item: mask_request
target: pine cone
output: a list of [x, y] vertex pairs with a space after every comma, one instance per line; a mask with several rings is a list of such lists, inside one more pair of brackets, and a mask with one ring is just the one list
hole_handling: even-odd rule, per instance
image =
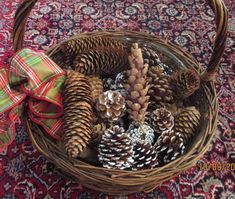
[[172, 89], [174, 92], [174, 94], [175, 98], [180, 99], [184, 99], [188, 97], [194, 93], [200, 86], [200, 77], [198, 73], [195, 70], [189, 69], [185, 70], [181, 70], [177, 72], [175, 72], [172, 76]]
[[149, 67], [155, 66], [159, 66], [163, 71], [164, 69], [161, 65], [160, 66], [161, 62], [157, 53], [151, 49], [146, 47], [143, 47], [142, 50], [143, 57], [144, 61], [144, 63], [149, 65]]
[[133, 144], [134, 143], [138, 142], [141, 143], [147, 143], [152, 144], [154, 141], [154, 131], [149, 125], [145, 124], [136, 123], [132, 123], [129, 127], [129, 128], [126, 133], [130, 138]]
[[99, 151], [99, 155], [98, 155], [100, 162], [104, 165], [102, 166], [106, 168], [119, 169], [123, 169], [130, 168], [134, 162], [133, 157], [133, 146], [131, 143], [131, 141], [128, 136], [124, 133], [124, 129], [119, 127], [120, 126], [113, 126], [115, 127], [106, 130], [103, 135], [100, 143], [98, 151]]
[[87, 52], [79, 55], [74, 59], [73, 66], [75, 70], [84, 74], [88, 74], [89, 75], [95, 74], [104, 75], [104, 76], [116, 74], [122, 71], [128, 67], [127, 53], [124, 49], [120, 48], [113, 48], [108, 47], [104, 48], [94, 49]]
[[174, 124], [174, 118], [171, 113], [171, 112], [164, 108], [158, 108], [160, 109], [156, 109], [152, 114], [152, 125], [156, 133], [160, 133], [167, 130], [171, 130], [173, 128]]
[[93, 103], [97, 101], [100, 95], [103, 94], [104, 90], [103, 84], [103, 80], [98, 76], [90, 76], [89, 78], [91, 86], [91, 94]]
[[129, 56], [129, 61], [131, 69], [127, 72], [128, 74], [128, 83], [124, 86], [127, 91], [129, 95], [127, 97], [127, 102], [129, 117], [130, 119], [136, 122], [143, 123], [145, 120], [146, 111], [149, 103], [149, 96], [147, 96], [147, 91], [148, 93], [149, 86], [147, 82], [147, 77], [148, 65], [144, 65], [141, 50], [136, 42], [132, 45], [131, 52], [131, 56]]
[[184, 144], [187, 144], [188, 142], [193, 136], [196, 132], [198, 125], [199, 127], [200, 122], [200, 118], [201, 116], [199, 111], [193, 106], [189, 107], [187, 107], [182, 110], [179, 114], [175, 116], [175, 123], [174, 128], [175, 132], [179, 133], [183, 136], [184, 142]]
[[98, 149], [98, 146], [104, 133], [108, 126], [106, 123], [102, 122], [103, 123], [99, 123], [93, 126], [92, 133], [91, 141], [90, 141], [89, 145], [92, 146], [93, 149]]
[[91, 93], [91, 89], [88, 78], [87, 79], [84, 75], [77, 72], [68, 70], [66, 79], [64, 85], [62, 96], [64, 109], [63, 119], [64, 123], [63, 125], [64, 131], [63, 142], [68, 155], [75, 158], [82, 152], [87, 145], [91, 137], [92, 133], [91, 125], [92, 121], [92, 116]]
[[134, 149], [134, 163], [132, 167], [132, 170], [139, 170], [150, 169], [155, 167], [158, 166], [159, 162], [158, 164], [157, 154], [154, 148], [151, 144], [147, 143], [135, 143], [134, 146], [133, 151]]
[[183, 138], [181, 134], [176, 132], [176, 134], [172, 128], [172, 130], [164, 131], [159, 137], [154, 145], [157, 152], [158, 158], [159, 161], [161, 165], [169, 162], [174, 160], [184, 153], [185, 147], [183, 142]]
[[148, 72], [148, 81], [150, 85], [149, 94], [152, 99], [153, 100], [155, 101], [158, 107], [167, 106], [168, 106], [173, 103], [173, 94], [170, 83], [170, 78], [169, 76], [164, 74], [162, 70], [157, 67], [151, 67]]
[[61, 48], [64, 53], [73, 57], [77, 56], [77, 55], [89, 50], [102, 47], [103, 47], [124, 48], [122, 42], [108, 37], [102, 36], [91, 36], [87, 37], [81, 38], [76, 38], [69, 40], [65, 42], [61, 45]]
[[71, 57], [67, 55], [64, 54], [61, 50], [61, 49], [51, 55], [50, 56], [51, 59], [59, 66], [64, 70], [71, 70], [73, 65], [73, 59], [71, 59]]
[[124, 115], [126, 108], [125, 104], [125, 100], [119, 92], [115, 91], [107, 91], [100, 95], [98, 100], [96, 104], [96, 109], [99, 114], [100, 117], [111, 122], [117, 121]]

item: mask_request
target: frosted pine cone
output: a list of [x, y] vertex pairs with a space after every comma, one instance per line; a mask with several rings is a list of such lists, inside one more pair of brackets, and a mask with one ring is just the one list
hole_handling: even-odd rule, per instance
[[171, 130], [173, 128], [174, 124], [174, 118], [171, 113], [171, 112], [164, 108], [158, 108], [160, 109], [156, 109], [152, 114], [152, 125], [154, 128], [155, 132], [160, 133], [167, 130]]
[[144, 65], [142, 56], [141, 49], [139, 48], [137, 43], [134, 43], [131, 48], [131, 54], [129, 57], [129, 61], [131, 69], [127, 72], [128, 74], [128, 80], [126, 86], [125, 84], [125, 89], [126, 89], [128, 93], [127, 100], [127, 107], [128, 107], [127, 111], [129, 114], [129, 118], [133, 121], [141, 123], [143, 123], [145, 120], [146, 111], [149, 103], [149, 97], [147, 94], [149, 87], [147, 80], [147, 77], [148, 65]]
[[129, 128], [126, 133], [131, 139], [133, 143], [139, 142], [140, 143], [147, 143], [152, 144], [154, 141], [154, 131], [151, 127], [146, 124], [134, 123], [132, 123], [129, 127]]
[[173, 94], [170, 83], [170, 78], [169, 76], [164, 74], [163, 70], [162, 70], [158, 67], [151, 67], [148, 72], [148, 80], [150, 87], [149, 92], [148, 92], [151, 98], [151, 99], [155, 101], [157, 106], [160, 107], [164, 106], [168, 106], [173, 103]]
[[158, 164], [157, 154], [154, 148], [151, 144], [147, 143], [135, 143], [134, 146], [134, 163], [132, 167], [132, 170], [139, 170], [150, 169], [155, 167], [158, 166], [159, 162]]
[[181, 70], [177, 72], [175, 72], [172, 76], [172, 89], [174, 92], [174, 96], [178, 99], [185, 99], [191, 95], [197, 90], [199, 89], [200, 85], [200, 77], [198, 73], [195, 70], [189, 69], [185, 70]]
[[189, 140], [193, 137], [196, 132], [197, 128], [198, 127], [200, 123], [200, 119], [201, 115], [199, 111], [193, 106], [189, 107], [187, 107], [182, 110], [179, 114], [175, 116], [175, 121], [174, 130], [182, 135], [184, 140], [184, 144], [187, 144]]
[[155, 146], [157, 152], [158, 158], [161, 164], [169, 163], [169, 162], [174, 160], [184, 153], [185, 149], [184, 143], [183, 142], [183, 138], [181, 134], [179, 133], [175, 133], [174, 130], [167, 130], [169, 131], [164, 131], [159, 137], [157, 140], [157, 141], [154, 146]]
[[96, 105], [96, 109], [98, 113], [99, 113], [101, 118], [105, 119], [111, 122], [117, 121], [124, 115], [126, 108], [125, 104], [125, 100], [119, 92], [115, 91], [107, 91], [100, 95]]
[[98, 157], [100, 161], [103, 165], [103, 167], [113, 169], [126, 169], [131, 167], [134, 161], [133, 158], [133, 154], [134, 154], [133, 150], [133, 146], [129, 137], [124, 133], [124, 129], [119, 127], [120, 126], [113, 126], [115, 127], [106, 130], [103, 135], [98, 149], [99, 153]]

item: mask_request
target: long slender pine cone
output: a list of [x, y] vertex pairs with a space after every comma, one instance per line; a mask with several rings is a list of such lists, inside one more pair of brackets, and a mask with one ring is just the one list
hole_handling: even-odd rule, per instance
[[118, 73], [128, 68], [128, 63], [127, 54], [126, 50], [122, 48], [118, 48], [104, 47], [105, 48], [101, 48], [93, 49], [87, 52], [81, 54], [75, 57], [73, 64], [73, 69], [84, 74], [90, 75], [97, 74], [105, 76], [109, 75], [113, 75]]
[[180, 133], [183, 137], [184, 144], [187, 144], [191, 138], [192, 139], [195, 136], [196, 130], [200, 123], [200, 119], [201, 115], [199, 111], [193, 106], [189, 107], [187, 107], [182, 110], [179, 114], [175, 116], [175, 121], [174, 128], [175, 132], [176, 132]]
[[72, 39], [65, 42], [61, 45], [61, 48], [64, 53], [69, 55], [73, 57], [86, 51], [96, 48], [104, 47], [123, 48], [123, 43], [120, 41], [104, 36], [88, 36], [90, 37], [76, 38]]
[[129, 118], [135, 122], [144, 123], [146, 112], [149, 102], [149, 96], [147, 95], [149, 87], [147, 80], [147, 76], [148, 66], [147, 64], [144, 64], [142, 55], [141, 50], [138, 46], [138, 44], [134, 43], [131, 48], [131, 54], [129, 57], [129, 62], [131, 69], [127, 72], [128, 76], [128, 83], [124, 85], [124, 86], [128, 93], [127, 100], [127, 104], [128, 108], [127, 110], [129, 114]]
[[63, 119], [63, 125], [64, 131], [63, 142], [65, 149], [67, 153], [70, 157], [77, 158], [80, 153], [85, 149], [91, 138], [92, 132], [92, 119], [93, 115], [92, 110], [91, 87], [89, 83], [89, 79], [82, 74], [74, 71], [66, 70], [66, 79], [64, 83], [63, 91], [62, 96], [64, 110]]

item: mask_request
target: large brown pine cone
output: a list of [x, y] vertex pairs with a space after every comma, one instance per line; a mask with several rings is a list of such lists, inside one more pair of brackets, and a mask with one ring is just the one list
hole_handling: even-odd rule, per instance
[[75, 56], [89, 50], [102, 47], [117, 48], [123, 48], [123, 46], [122, 42], [108, 37], [102, 36], [88, 36], [90, 37], [77, 38], [71, 39], [65, 42], [61, 45], [61, 48], [64, 53], [74, 57]]
[[105, 48], [101, 48], [93, 49], [87, 52], [81, 54], [77, 56], [76, 57], [73, 62], [74, 71], [75, 70], [84, 74], [86, 74], [90, 75], [95, 74], [104, 75], [104, 76], [116, 74], [128, 68], [128, 64], [127, 53], [123, 48], [113, 48], [107, 47]]
[[124, 133], [124, 129], [119, 127], [120, 126], [113, 126], [115, 127], [106, 130], [103, 135], [98, 149], [99, 153], [98, 157], [103, 166], [103, 167], [113, 169], [123, 169], [130, 168], [134, 162], [133, 157], [134, 152], [133, 151], [133, 146], [129, 137]]
[[64, 131], [63, 142], [68, 155], [74, 158], [78, 157], [78, 156], [86, 147], [90, 140], [92, 133], [92, 125], [91, 127], [93, 112], [92, 114], [91, 95], [91, 87], [88, 78], [84, 76], [84, 75], [74, 71], [67, 71], [66, 78], [64, 84], [62, 96], [64, 110], [63, 119], [64, 123], [63, 124]]

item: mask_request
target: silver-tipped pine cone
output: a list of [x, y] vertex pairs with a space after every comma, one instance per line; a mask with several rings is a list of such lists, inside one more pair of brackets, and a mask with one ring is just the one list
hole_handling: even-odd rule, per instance
[[130, 120], [141, 123], [143, 123], [145, 120], [146, 111], [149, 103], [149, 96], [147, 95], [149, 87], [147, 80], [147, 77], [148, 65], [144, 65], [141, 49], [139, 48], [137, 43], [134, 43], [131, 48], [131, 54], [129, 57], [129, 62], [131, 69], [127, 72], [128, 78], [127, 84], [124, 85], [125, 89], [126, 89], [128, 94], [127, 99], [127, 107], [128, 107], [127, 111], [129, 115]]
[[176, 159], [181, 155], [183, 154], [185, 150], [185, 146], [183, 141], [183, 137], [180, 133], [176, 132], [172, 129], [171, 130], [165, 131], [159, 136], [154, 146], [157, 152], [158, 158], [160, 164], [163, 165], [172, 161]]
[[110, 122], [114, 122], [119, 120], [125, 113], [126, 107], [126, 103], [124, 97], [118, 92], [109, 90], [100, 95], [96, 104], [96, 109], [98, 113], [101, 118]]
[[170, 78], [168, 75], [164, 74], [163, 70], [156, 66], [154, 67], [149, 68], [148, 75], [148, 81], [150, 86], [148, 94], [149, 94], [152, 100], [153, 101], [154, 101], [157, 107], [154, 108], [165, 106], [168, 107], [169, 105], [173, 103], [173, 92], [171, 88], [170, 79]]
[[66, 73], [66, 78], [64, 84], [62, 96], [64, 110], [63, 117], [63, 129], [64, 127], [63, 143], [66, 151], [69, 156], [75, 158], [85, 149], [91, 138], [92, 132], [92, 125], [91, 127], [93, 112], [92, 114], [91, 93], [91, 87], [88, 78], [81, 74], [77, 72], [68, 70]]
[[176, 99], [185, 99], [191, 95], [197, 90], [199, 89], [200, 85], [200, 77], [198, 73], [195, 70], [191, 69], [187, 69], [185, 70], [181, 70], [177, 72], [176, 72], [172, 75], [172, 79], [171, 83], [173, 92], [174, 90], [174, 95]]
[[134, 143], [146, 143], [153, 144], [155, 136], [154, 134], [154, 130], [147, 124], [145, 123], [141, 123], [133, 122], [129, 127], [126, 133], [130, 138], [133, 144]]
[[132, 170], [139, 170], [150, 169], [155, 167], [158, 166], [159, 162], [158, 164], [157, 154], [156, 151], [152, 145], [148, 143], [135, 143], [134, 146], [134, 163], [132, 166]]
[[101, 48], [93, 49], [87, 52], [80, 54], [76, 56], [73, 62], [74, 71], [75, 70], [84, 74], [90, 75], [97, 74], [106, 76], [109, 75], [113, 75], [118, 73], [128, 68], [128, 64], [127, 53], [124, 48], [115, 48], [107, 47], [105, 48]]
[[189, 106], [191, 107], [187, 107], [181, 110], [181, 112], [177, 115], [175, 117], [174, 131], [180, 133], [183, 137], [184, 142], [185, 144], [188, 143], [189, 140], [195, 136], [197, 129], [200, 123], [200, 119], [201, 115], [199, 111], [193, 106]]
[[99, 154], [98, 155], [99, 159], [103, 166], [103, 167], [111, 169], [126, 169], [131, 167], [134, 161], [133, 158], [133, 154], [134, 154], [133, 150], [133, 146], [129, 137], [124, 133], [124, 129], [116, 125], [111, 128], [106, 130], [103, 135], [98, 149]]
[[152, 125], [156, 133], [160, 133], [167, 130], [171, 130], [174, 126], [174, 118], [170, 111], [164, 108], [161, 108], [154, 110], [152, 114]]

